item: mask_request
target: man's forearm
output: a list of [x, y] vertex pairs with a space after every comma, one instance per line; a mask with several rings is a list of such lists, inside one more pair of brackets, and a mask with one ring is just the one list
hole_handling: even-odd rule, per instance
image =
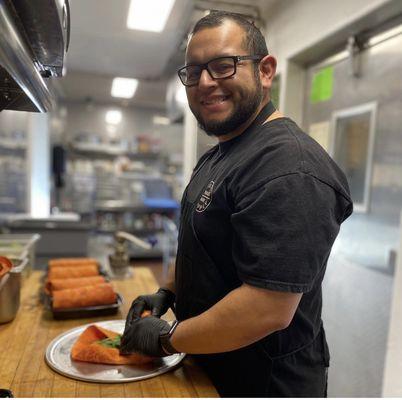
[[171, 338], [171, 343], [178, 351], [193, 354], [201, 354], [225, 352], [244, 347], [278, 330], [286, 328], [290, 324], [302, 294], [275, 292], [244, 285], [231, 292], [211, 308], [198, 316], [181, 322]]

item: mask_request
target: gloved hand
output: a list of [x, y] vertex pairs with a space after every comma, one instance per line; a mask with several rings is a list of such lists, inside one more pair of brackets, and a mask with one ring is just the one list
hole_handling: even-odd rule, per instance
[[130, 354], [136, 352], [151, 356], [160, 357], [169, 355], [163, 349], [160, 343], [160, 335], [169, 333], [170, 325], [165, 321], [154, 316], [148, 316], [141, 318], [135, 318], [128, 329], [126, 329], [121, 339], [120, 352], [122, 354]]
[[135, 319], [140, 318], [145, 310], [150, 310], [152, 316], [160, 317], [167, 312], [169, 308], [173, 308], [175, 298], [175, 294], [171, 291], [164, 288], [160, 288], [155, 294], [147, 295], [142, 295], [138, 297], [133, 301], [127, 316], [126, 321], [124, 333], [128, 330]]

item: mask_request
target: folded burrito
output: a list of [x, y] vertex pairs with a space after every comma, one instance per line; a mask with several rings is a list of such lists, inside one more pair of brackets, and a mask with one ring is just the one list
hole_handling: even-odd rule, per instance
[[53, 292], [53, 304], [52, 302], [53, 309], [59, 309], [76, 308], [103, 305], [114, 304], [117, 300], [117, 296], [111, 284], [109, 283], [102, 283], [94, 285], [69, 289], [57, 290]]
[[108, 330], [96, 325], [90, 325], [83, 331], [74, 344], [71, 351], [71, 358], [75, 361], [82, 361], [94, 363], [111, 364], [117, 365], [128, 364], [139, 365], [151, 362], [154, 358], [136, 353], [128, 355], [120, 355], [119, 350], [121, 336], [118, 333]]
[[57, 267], [70, 267], [86, 265], [97, 265], [98, 263], [96, 259], [90, 258], [58, 258], [54, 259], [50, 259], [48, 263], [49, 269], [56, 266]]
[[3, 256], [0, 256], [0, 278], [5, 275], [12, 269], [13, 265], [11, 261], [7, 258]]
[[56, 279], [77, 278], [92, 276], [96, 276], [99, 275], [99, 270], [97, 265], [86, 265], [88, 266], [65, 267], [54, 267], [48, 271], [48, 280]]
[[105, 278], [100, 275], [96, 276], [92, 276], [79, 278], [51, 279], [47, 279], [45, 287], [45, 292], [50, 295], [52, 295], [54, 291], [59, 290], [75, 288], [94, 285], [106, 282]]

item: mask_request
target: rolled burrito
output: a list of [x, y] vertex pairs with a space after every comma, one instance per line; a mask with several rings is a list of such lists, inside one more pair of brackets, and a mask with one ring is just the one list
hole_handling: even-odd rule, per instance
[[70, 267], [88, 265], [97, 265], [98, 263], [96, 259], [90, 258], [55, 258], [57, 259], [52, 259], [48, 261], [49, 270], [53, 267]]
[[117, 300], [117, 296], [111, 284], [109, 283], [103, 283], [95, 285], [61, 290], [53, 291], [53, 309], [59, 309], [76, 308], [103, 305], [114, 304]]
[[71, 358], [76, 361], [82, 361], [94, 363], [111, 364], [117, 365], [128, 364], [139, 365], [151, 362], [154, 358], [136, 353], [128, 355], [120, 355], [119, 350], [120, 340], [120, 336], [118, 333], [108, 330], [96, 325], [91, 325], [83, 331], [74, 344], [71, 351]]
[[86, 265], [88, 266], [65, 267], [55, 267], [49, 270], [48, 275], [49, 280], [55, 279], [76, 278], [86, 277], [99, 275], [99, 270], [97, 265]]
[[45, 286], [45, 292], [51, 296], [54, 291], [59, 290], [68, 289], [89, 286], [98, 284], [106, 282], [104, 277], [100, 275], [96, 276], [92, 276], [80, 278], [48, 279]]

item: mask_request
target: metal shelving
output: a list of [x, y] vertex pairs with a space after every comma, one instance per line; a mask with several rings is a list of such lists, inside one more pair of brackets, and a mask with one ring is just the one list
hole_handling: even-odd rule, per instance
[[[80, 143], [74, 142], [69, 144], [67, 156], [67, 163], [66, 186], [63, 196], [63, 205], [68, 204], [70, 209], [90, 217], [96, 226], [96, 235], [105, 240], [111, 240], [117, 230], [125, 231], [156, 244], [151, 250], [146, 251], [130, 246], [130, 255], [135, 258], [147, 258], [162, 257], [164, 251], [163, 247], [165, 232], [162, 221], [162, 217], [175, 218], [178, 205], [175, 201], [165, 207], [149, 206], [143, 203], [147, 200], [147, 190], [153, 192], [160, 187], [159, 197], [170, 197], [171, 190], [166, 189], [170, 186], [162, 177], [162, 172], [166, 167], [165, 163], [166, 159], [160, 153], [150, 152], [135, 152], [129, 151], [122, 145], [95, 143]], [[120, 161], [125, 158], [127, 163], [131, 163], [128, 170], [117, 168]]]
[[0, 146], [0, 209], [2, 213], [11, 213], [26, 212], [26, 193], [27, 177], [26, 154], [26, 147], [22, 144], [1, 141]]

